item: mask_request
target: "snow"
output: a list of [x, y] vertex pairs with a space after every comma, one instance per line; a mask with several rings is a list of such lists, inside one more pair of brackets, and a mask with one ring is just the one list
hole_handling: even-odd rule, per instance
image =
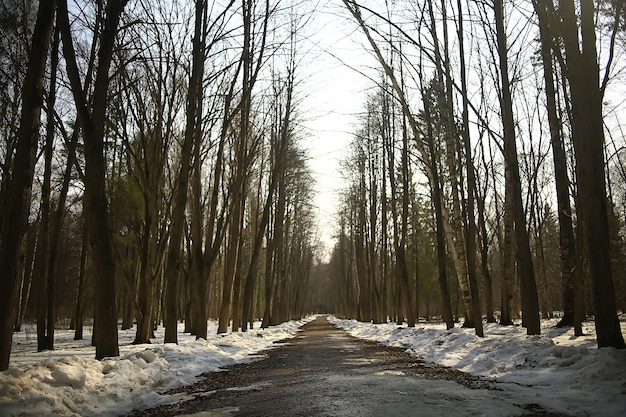
[[[484, 324], [485, 338], [475, 337], [474, 330], [457, 327], [447, 331], [444, 324], [434, 323], [420, 323], [415, 329], [390, 323], [375, 324], [332, 318], [332, 322], [356, 337], [407, 349], [422, 360], [456, 368], [468, 373], [481, 376], [498, 383], [498, 388], [514, 392], [518, 399], [523, 395], [525, 402], [538, 404], [547, 410], [579, 416], [626, 416], [626, 351], [609, 348], [597, 349], [594, 322], [585, 322], [583, 328], [585, 336], [575, 337], [571, 328], [554, 328], [558, 320], [542, 320], [542, 335], [527, 336], [525, 329], [520, 326], [503, 326], [496, 324]], [[622, 333], [626, 335], [626, 323], [622, 322]]]
[[[293, 337], [303, 323], [315, 317], [301, 321], [294, 321], [261, 330], [257, 323], [254, 330], [244, 333], [230, 333], [216, 336], [217, 322], [209, 322], [209, 340], [198, 340], [179, 329], [179, 344], [162, 344], [163, 336], [161, 328], [150, 345], [132, 345], [135, 330], [119, 331], [121, 356], [100, 361], [93, 360], [94, 350], [90, 345], [91, 329], [86, 328], [85, 340], [73, 342], [73, 332], [60, 329], [56, 333], [56, 350], [37, 353], [35, 330], [32, 326], [15, 335], [10, 369], [0, 374], [0, 416], [115, 416], [127, 414], [134, 410], [179, 401], [186, 394], [162, 395], [167, 390], [197, 381], [199, 375], [206, 372], [221, 371], [224, 367], [262, 357], [259, 352], [279, 345], [278, 341]], [[414, 328], [392, 324], [373, 324], [331, 318], [332, 322], [357, 337], [407, 349], [419, 359], [453, 367], [496, 382], [503, 402], [507, 398], [527, 404], [538, 404], [546, 410], [577, 416], [626, 416], [626, 351], [609, 348], [597, 349], [594, 323], [584, 322], [585, 337], [574, 337], [572, 329], [555, 329], [556, 320], [542, 321], [542, 336], [527, 336], [522, 327], [485, 324], [485, 338], [476, 337], [472, 329], [455, 328], [448, 331], [442, 323], [421, 323]], [[455, 395], [476, 397], [480, 392], [459, 387]], [[227, 409], [224, 415], [231, 415], [234, 409]], [[622, 323], [622, 329], [626, 334], [626, 323]], [[393, 371], [385, 371], [385, 375], [392, 376]], [[446, 395], [452, 395], [446, 385]], [[482, 411], [490, 410], [486, 403]]]
[[261, 323], [255, 323], [255, 330], [217, 335], [217, 322], [209, 322], [209, 340], [195, 340], [195, 336], [183, 333], [183, 324], [179, 326], [178, 344], [163, 344], [163, 329], [159, 329], [150, 345], [132, 345], [135, 333], [135, 328], [119, 332], [120, 356], [99, 361], [94, 359], [94, 348], [90, 346], [91, 328], [85, 327], [84, 341], [73, 341], [73, 330], [59, 330], [55, 331], [55, 350], [36, 353], [36, 333], [33, 325], [26, 325], [24, 331], [14, 334], [13, 346], [10, 367], [7, 371], [0, 373], [0, 417], [11, 416], [115, 416], [127, 414], [136, 409], [142, 409], [180, 400], [184, 394], [172, 395], [162, 395], [167, 390], [195, 382], [202, 373], [220, 371], [223, 367], [260, 358], [259, 352], [280, 345], [276, 342], [295, 336], [300, 326], [315, 317], [310, 317], [302, 321], [293, 321], [265, 329], [259, 329]]

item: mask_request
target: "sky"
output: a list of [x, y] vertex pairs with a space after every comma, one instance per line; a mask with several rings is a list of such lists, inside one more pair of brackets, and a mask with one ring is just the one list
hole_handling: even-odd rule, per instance
[[334, 245], [337, 219], [336, 214], [343, 184], [340, 162], [346, 157], [346, 150], [352, 138], [353, 127], [357, 122], [357, 115], [361, 111], [370, 83], [364, 74], [373, 73], [374, 59], [359, 42], [361, 34], [356, 29], [354, 24], [349, 20], [340, 0], [323, 0], [318, 6], [313, 19], [305, 30], [305, 38], [302, 43], [307, 56], [303, 61], [302, 76], [302, 110], [304, 114], [304, 124], [307, 133], [304, 144], [309, 150], [310, 159], [309, 163], [317, 181], [317, 196], [315, 202], [319, 210], [319, 215], [321, 240], [327, 255]]

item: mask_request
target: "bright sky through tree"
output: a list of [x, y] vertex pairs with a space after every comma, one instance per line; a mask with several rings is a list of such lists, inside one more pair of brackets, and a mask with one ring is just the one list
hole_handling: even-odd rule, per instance
[[302, 92], [307, 97], [303, 100], [302, 109], [308, 134], [303, 145], [308, 148], [311, 159], [310, 164], [317, 182], [317, 193], [315, 203], [319, 210], [319, 224], [324, 253], [328, 255], [335, 241], [337, 218], [336, 214], [344, 181], [341, 170], [340, 161], [345, 158], [345, 151], [352, 137], [356, 117], [362, 110], [368, 84], [367, 77], [376, 72], [374, 59], [360, 41], [361, 34], [350, 20], [341, 1], [329, 0], [318, 4], [310, 25], [305, 31], [306, 40], [303, 48], [309, 56], [304, 59], [305, 64], [300, 69], [303, 79]]

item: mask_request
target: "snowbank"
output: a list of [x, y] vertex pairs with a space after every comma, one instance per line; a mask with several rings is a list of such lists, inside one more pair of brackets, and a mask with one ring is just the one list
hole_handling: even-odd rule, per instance
[[55, 336], [55, 351], [36, 353], [36, 333], [32, 327], [14, 335], [14, 346], [9, 370], [0, 373], [0, 417], [11, 416], [114, 416], [126, 414], [135, 409], [140, 409], [178, 400], [180, 396], [160, 395], [166, 390], [196, 381], [203, 372], [219, 371], [222, 367], [255, 359], [258, 352], [276, 346], [277, 341], [293, 337], [303, 323], [309, 320], [294, 321], [265, 329], [259, 329], [260, 322], [256, 324], [255, 329], [244, 333], [228, 333], [224, 335], [216, 335], [216, 322], [209, 323], [209, 336], [207, 341], [182, 333], [182, 324], [179, 330], [179, 344], [162, 344], [163, 335], [160, 330], [150, 345], [132, 345], [135, 329], [119, 332], [120, 356], [99, 361], [94, 359], [94, 348], [90, 347], [91, 329], [86, 329], [84, 341], [73, 341], [73, 331], [58, 330]]
[[[573, 329], [555, 329], [557, 320], [542, 320], [542, 336], [527, 336], [525, 329], [520, 326], [501, 326], [497, 324], [485, 324], [485, 338], [475, 337], [473, 329], [454, 328], [446, 331], [444, 324], [421, 324], [414, 328], [392, 324], [372, 324], [333, 318], [331, 321], [354, 336], [392, 346], [404, 347], [423, 360], [453, 367], [472, 374], [486, 377], [512, 389], [521, 385], [530, 389], [534, 402], [552, 410], [575, 415], [626, 416], [626, 351], [609, 348], [597, 349], [594, 323], [588, 322], [584, 323], [583, 329], [586, 336], [574, 338]], [[626, 323], [622, 323], [622, 332], [626, 334]]]

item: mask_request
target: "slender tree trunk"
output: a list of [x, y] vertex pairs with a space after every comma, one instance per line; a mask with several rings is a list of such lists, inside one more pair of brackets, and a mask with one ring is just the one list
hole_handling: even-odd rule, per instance
[[[238, 252], [237, 263], [235, 267], [235, 273], [233, 285], [232, 300], [232, 324], [231, 326], [232, 332], [238, 332], [242, 324], [241, 322], [242, 316], [241, 306], [242, 288], [242, 268], [244, 255], [243, 251], [245, 238], [244, 233], [244, 216], [241, 216], [240, 221], [240, 236], [238, 240]], [[243, 203], [245, 206], [245, 199]]]
[[[202, 172], [201, 149], [202, 144], [201, 135], [201, 123], [197, 123], [195, 137], [193, 153], [194, 165], [192, 171], [192, 183], [191, 222], [190, 226], [191, 232], [190, 277], [190, 309], [191, 325], [190, 332], [197, 335], [198, 328], [203, 326], [206, 327], [206, 323], [197, 323], [197, 312], [199, 308], [199, 293], [193, 289], [199, 288], [199, 281], [204, 279], [204, 255], [203, 232], [202, 181], [201, 180]], [[202, 114], [202, 100], [199, 100], [198, 107], [199, 114]]]
[[[418, 124], [410, 110], [409, 104], [392, 68], [388, 65], [376, 43], [373, 39], [366, 25], [360, 12], [360, 7], [356, 2], [348, 0], [344, 0], [343, 3], [357, 21], [367, 38], [378, 60], [392, 84], [392, 86], [402, 107], [403, 113], [407, 116], [407, 120], [416, 144], [421, 155], [424, 161], [428, 161], [434, 152], [434, 144], [431, 152], [427, 151], [419, 140], [421, 136]], [[452, 317], [451, 308], [448, 313], [449, 297], [447, 293], [447, 282], [440, 282], [443, 300], [444, 315], [447, 325], [453, 327], [453, 321], [447, 317]], [[435, 183], [434, 179], [436, 171], [433, 166], [427, 168], [427, 173], [431, 187], [437, 187], [439, 192], [441, 192], [439, 182]], [[438, 256], [444, 256], [443, 261], [445, 267], [445, 251], [441, 251]], [[445, 275], [445, 269], [440, 268], [440, 278]], [[435, 199], [435, 204], [441, 203], [441, 199]], [[443, 220], [441, 223], [443, 234]], [[433, 139], [430, 134], [428, 139]], [[442, 206], [439, 213], [442, 214]]]
[[438, 277], [439, 285], [442, 301], [443, 316], [448, 330], [454, 327], [454, 317], [452, 311], [448, 286], [447, 270], [444, 223], [441, 194], [441, 188], [439, 176], [439, 172], [435, 150], [434, 143], [430, 104], [428, 99], [424, 97], [424, 109], [427, 131], [426, 138], [430, 155], [431, 166], [430, 170], [432, 174], [431, 187], [432, 200], [435, 210], [437, 253]]
[[401, 279], [404, 295], [405, 311], [407, 315], [407, 323], [408, 327], [415, 327], [417, 314], [414, 310], [411, 294], [408, 267], [406, 253], [406, 244], [408, 231], [409, 191], [408, 147], [408, 133], [403, 128], [402, 141], [402, 150], [401, 165], [403, 190], [401, 215], [400, 238], [397, 247], [397, 260], [401, 273]]
[[512, 311], [513, 293], [513, 284], [516, 274], [514, 255], [515, 251], [514, 240], [514, 223], [512, 205], [511, 189], [509, 175], [510, 169], [505, 166], [505, 189], [504, 204], [503, 225], [502, 254], [502, 278], [501, 305], [501, 310], [500, 325], [513, 325]]
[[282, 276], [283, 260], [284, 253], [282, 252], [284, 239], [285, 223], [286, 187], [284, 173], [281, 173], [277, 190], [277, 199], [274, 218], [273, 237], [268, 245], [268, 252], [266, 270], [266, 296], [265, 302], [266, 304], [262, 323], [262, 327], [266, 328], [277, 320], [274, 316], [275, 306], [278, 302], [278, 297], [277, 290]]
[[522, 315], [529, 335], [540, 334], [541, 330], [540, 324], [538, 295], [527, 227], [522, 198], [521, 184], [518, 161], [513, 108], [508, 70], [506, 35], [504, 25], [504, 9], [502, 0], [494, 0], [494, 6], [502, 96], [502, 115], [504, 131], [504, 154], [506, 164], [510, 171], [510, 177], [512, 208], [515, 224], [515, 238], [517, 246], [518, 264], [521, 276], [520, 281], [522, 300]]
[[155, 221], [148, 197], [144, 199], [145, 214], [144, 225], [144, 232], [142, 237], [141, 250], [141, 262], [138, 280], [138, 291], [137, 326], [135, 337], [133, 344], [137, 344], [150, 343], [155, 295], [153, 283], [154, 278], [150, 272], [153, 266], [150, 263], [152, 258], [151, 255], [154, 248], [154, 235], [152, 232], [155, 228]]
[[[488, 174], [485, 174], [485, 182], [481, 187], [477, 184], [476, 189], [477, 191], [476, 206], [478, 214], [478, 224], [480, 227], [480, 245], [481, 267], [481, 272], [485, 281], [484, 288], [486, 303], [486, 314], [488, 323], [495, 323], [496, 319], [494, 312], [493, 287], [493, 280], [489, 266], [489, 251], [490, 241], [488, 233], [485, 212], [485, 204], [489, 178]], [[496, 233], [500, 233], [501, 227], [501, 223], [498, 215], [498, 211], [496, 211], [497, 220], [495, 225]], [[482, 162], [487, 170], [489, 166], [486, 161], [486, 157], [484, 147], [482, 147]], [[482, 144], [482, 133], [479, 140]], [[479, 188], [483, 191], [478, 193]]]
[[[438, 27], [434, 14], [433, 4], [431, 0], [428, 4], [428, 11], [431, 24], [430, 31], [433, 38], [436, 74], [436, 92], [437, 106], [440, 110], [443, 126], [443, 134], [445, 138], [446, 162], [449, 171], [451, 211], [442, 205], [444, 223], [450, 254], [454, 263], [459, 287], [465, 311], [463, 327], [474, 328], [474, 317], [469, 278], [465, 226], [461, 205], [457, 154], [458, 142], [457, 138], [458, 132], [454, 118], [452, 77], [450, 67], [447, 25], [443, 25], [443, 55], [439, 44]], [[442, 20], [447, 21], [447, 15], [445, 1], [441, 1]]]
[[569, 81], [572, 101], [572, 127], [574, 148], [576, 156], [576, 170], [586, 238], [590, 273], [593, 286], [593, 297], [595, 310], [598, 347], [613, 347], [621, 349], [626, 347], [621, 331], [617, 313], [611, 258], [604, 162], [604, 130], [602, 111], [602, 96], [597, 58], [595, 27], [595, 9], [593, 0], [581, 0], [580, 6], [582, 52], [579, 45], [577, 18], [573, 1], [559, 0], [559, 7], [562, 20], [562, 33], [567, 61], [566, 73]]
[[218, 334], [227, 332], [231, 317], [233, 294], [233, 289], [235, 278], [237, 271], [238, 259], [240, 255], [241, 224], [242, 220], [244, 203], [243, 196], [235, 197], [239, 199], [235, 205], [229, 228], [228, 243], [226, 262], [222, 292], [221, 305], [219, 315]]
[[181, 257], [185, 217], [185, 212], [187, 204], [189, 183], [189, 175], [191, 168], [192, 151], [197, 130], [196, 125], [201, 122], [201, 116], [199, 103], [202, 99], [202, 81], [204, 70], [205, 49], [204, 45], [203, 26], [205, 9], [204, 5], [205, 0], [196, 0], [195, 9], [195, 20], [192, 59], [192, 70], [189, 83], [189, 89], [187, 99], [187, 108], [185, 134], [181, 150], [181, 164], [177, 179], [172, 212], [172, 221], [170, 229], [170, 240], [165, 272], [165, 293], [164, 310], [165, 320], [165, 343], [178, 343], [177, 334], [178, 308], [178, 283], [181, 270]]
[[55, 31], [51, 56], [51, 80], [47, 100], [47, 121], [44, 151], [44, 175], [42, 184], [40, 209], [41, 215], [39, 235], [35, 260], [36, 266], [38, 295], [37, 300], [37, 337], [38, 351], [53, 349], [54, 327], [54, 302], [55, 284], [54, 273], [50, 271], [50, 252], [53, 247], [51, 243], [51, 203], [50, 199], [54, 134], [54, 104], [56, 93], [56, 70], [58, 59], [59, 38], [58, 31]]
[[487, 323], [495, 323], [496, 319], [494, 315], [493, 286], [493, 281], [490, 269], [489, 268], [489, 258], [488, 254], [489, 246], [489, 241], [484, 212], [484, 199], [480, 196], [477, 200], [478, 218], [478, 223], [480, 226], [480, 240], [481, 272], [485, 281], [484, 288], [486, 307], [486, 311]]
[[47, 53], [51, 40], [56, 2], [52, 0], [44, 2], [40, 2], [31, 45], [29, 60], [23, 87], [23, 99], [15, 153], [11, 178], [8, 185], [7, 202], [3, 209], [2, 217], [0, 245], [0, 293], [2, 298], [0, 304], [0, 372], [8, 368], [11, 349], [14, 320], [17, 313], [15, 309], [20, 280], [18, 275], [19, 255], [22, 240], [25, 234], [31, 198], [31, 191], [39, 132], [43, 93], [43, 79]]
[[78, 287], [76, 296], [74, 317], [75, 327], [74, 340], [82, 340], [83, 338], [84, 296], [85, 290], [86, 272], [87, 250], [88, 241], [86, 228], [84, 228], [81, 250], [79, 271], [78, 280]]
[[206, 229], [205, 241], [210, 247], [204, 251], [203, 268], [202, 267], [203, 275], [199, 277], [197, 290], [196, 335], [197, 338], [207, 339], [208, 335], [207, 325], [208, 315], [208, 288], [211, 272], [219, 254], [224, 232], [224, 214], [218, 215], [219, 193], [223, 173], [225, 147], [228, 125], [228, 109], [231, 103], [234, 81], [231, 85], [231, 91], [226, 98], [224, 107], [225, 113], [220, 139], [217, 152], [217, 158], [214, 169], [213, 183], [210, 204], [209, 212]]
[[459, 14], [458, 19], [459, 24], [458, 35], [460, 47], [461, 87], [461, 92], [463, 104], [462, 119], [462, 134], [465, 150], [465, 155], [467, 174], [467, 180], [468, 194], [466, 203], [467, 207], [467, 221], [466, 242], [467, 252], [466, 256], [474, 325], [476, 335], [480, 337], [484, 336], [481, 311], [481, 306], [479, 296], [480, 292], [478, 280], [476, 276], [476, 246], [477, 230], [476, 226], [474, 198], [476, 187], [476, 182], [469, 131], [469, 103], [467, 87], [464, 45], [463, 12], [461, 0], [457, 0], [457, 5]]
[[576, 260], [577, 255], [572, 220], [572, 212], [570, 204], [569, 187], [570, 183], [567, 172], [567, 161], [561, 131], [561, 122], [558, 114], [556, 100], [557, 96], [554, 82], [554, 70], [552, 57], [553, 41], [553, 33], [550, 25], [551, 17], [555, 12], [550, 2], [539, 2], [535, 0], [533, 3], [538, 17], [540, 34], [541, 52], [546, 100], [546, 104], [554, 164], [555, 183], [557, 196], [559, 227], [560, 265], [561, 278], [563, 285], [563, 317], [557, 327], [574, 325], [576, 334], [582, 333], [581, 323], [574, 321], [575, 278]]
[[260, 252], [264, 237], [269, 223], [271, 208], [279, 181], [284, 176], [285, 164], [285, 154], [287, 150], [288, 142], [288, 135], [290, 123], [292, 92], [293, 87], [290, 81], [285, 112], [282, 122], [281, 132], [279, 136], [279, 143], [274, 145], [275, 162], [271, 173], [267, 196], [263, 209], [260, 222], [257, 228], [252, 251], [250, 265], [245, 281], [244, 287], [243, 308], [243, 324], [242, 331], [246, 330], [246, 323], [250, 318], [252, 307], [252, 297], [256, 280]]

